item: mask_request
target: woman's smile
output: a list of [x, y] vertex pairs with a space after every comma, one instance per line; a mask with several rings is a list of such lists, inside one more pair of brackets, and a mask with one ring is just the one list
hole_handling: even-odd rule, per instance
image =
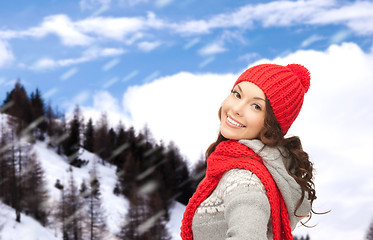
[[236, 128], [240, 128], [245, 127], [244, 125], [231, 117], [232, 116], [227, 115], [226, 120], [226, 124], [231, 127]]

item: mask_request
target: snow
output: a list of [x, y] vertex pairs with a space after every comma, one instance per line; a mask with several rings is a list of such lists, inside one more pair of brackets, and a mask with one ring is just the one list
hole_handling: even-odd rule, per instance
[[177, 202], [176, 201], [174, 205], [171, 209], [170, 214], [170, 221], [169, 221], [167, 226], [170, 232], [172, 239], [177, 240], [181, 240], [180, 233], [181, 222], [186, 206], [183, 205]]
[[[81, 154], [79, 158], [90, 161], [87, 165], [80, 168], [71, 167], [65, 159], [56, 153], [53, 149], [48, 149], [46, 142], [37, 142], [33, 148], [42, 164], [42, 166], [46, 173], [47, 186], [49, 194], [51, 195], [50, 204], [56, 204], [60, 198], [60, 190], [54, 186], [58, 178], [61, 184], [67, 185], [68, 181], [70, 178], [70, 173], [69, 169], [72, 169], [73, 174], [76, 185], [79, 188], [84, 179], [87, 184], [90, 178], [90, 170], [92, 170], [94, 162], [100, 161], [96, 155], [81, 148]], [[121, 196], [116, 196], [113, 192], [113, 190], [117, 181], [116, 170], [114, 166], [106, 163], [106, 165], [96, 164], [98, 178], [100, 182], [100, 186], [102, 201], [102, 205], [107, 221], [107, 225], [110, 232], [115, 233], [119, 231], [125, 215], [127, 213], [128, 203], [126, 199]]]
[[[90, 161], [87, 165], [80, 168], [71, 167], [65, 158], [57, 154], [55, 150], [47, 146], [47, 141], [43, 142], [38, 141], [33, 145], [32, 149], [45, 172], [46, 187], [49, 195], [48, 206], [50, 209], [54, 209], [60, 199], [61, 191], [54, 186], [58, 178], [60, 183], [66, 186], [70, 178], [71, 169], [77, 188], [79, 188], [84, 179], [87, 184], [90, 178], [90, 171], [92, 170], [94, 162], [101, 162], [100, 157], [81, 148], [81, 154], [79, 158]], [[23, 214], [21, 216], [21, 223], [16, 222], [14, 209], [0, 202], [0, 240], [50, 240], [61, 239], [61, 227], [57, 224], [53, 224], [53, 216], [48, 216], [52, 223], [46, 227], [41, 226], [36, 220]], [[108, 229], [111, 234], [108, 239], [116, 240], [115, 234], [119, 231], [129, 207], [128, 201], [122, 196], [118, 196], [113, 193], [113, 190], [117, 181], [116, 168], [108, 163], [103, 164], [96, 164], [98, 178], [100, 182], [101, 198]], [[180, 230], [182, 215], [186, 207], [179, 203], [175, 203], [170, 211], [170, 221], [166, 224], [172, 239], [180, 240]]]
[[21, 216], [21, 223], [15, 222], [15, 213], [14, 209], [0, 202], [0, 240], [59, 240], [61, 239], [54, 235], [53, 230], [44, 227], [38, 222], [32, 218], [27, 216], [23, 214]]

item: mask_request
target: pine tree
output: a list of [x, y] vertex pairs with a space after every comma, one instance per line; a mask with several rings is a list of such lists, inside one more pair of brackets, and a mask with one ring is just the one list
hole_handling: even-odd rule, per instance
[[46, 115], [47, 127], [47, 135], [52, 137], [53, 135], [54, 137], [54, 129], [55, 121], [56, 117], [53, 111], [51, 104], [51, 102], [49, 102], [46, 108], [45, 117]]
[[174, 179], [172, 182], [173, 186], [172, 187], [174, 194], [178, 194], [176, 200], [186, 205], [188, 201], [192, 194], [190, 187], [188, 183], [189, 175], [189, 171], [185, 161], [181, 155], [179, 150], [173, 142], [170, 142], [169, 146], [167, 147], [166, 158], [174, 171], [173, 170]]
[[113, 128], [110, 128], [108, 132], [108, 133], [107, 137], [108, 141], [105, 147], [105, 152], [107, 152], [106, 155], [108, 156], [105, 160], [111, 163], [115, 162], [114, 161], [115, 155], [114, 149], [117, 144], [116, 139], [117, 141], [117, 135]]
[[122, 167], [124, 162], [126, 153], [129, 148], [130, 143], [128, 141], [128, 135], [125, 130], [123, 125], [120, 122], [117, 128], [118, 135], [117, 133], [117, 136], [116, 143], [115, 147], [113, 151], [113, 156], [112, 163], [119, 169]]
[[46, 129], [47, 135], [51, 137], [51, 140], [49, 144], [50, 146], [55, 147], [61, 145], [60, 143], [64, 140], [64, 134], [66, 134], [67, 135], [63, 128], [64, 118], [64, 114], [58, 112], [58, 108], [57, 107], [54, 111], [51, 105], [51, 102], [49, 102], [46, 108], [45, 116], [46, 120], [46, 124], [47, 128]]
[[73, 117], [69, 124], [69, 133], [67, 138], [65, 142], [64, 143], [64, 152], [67, 157], [70, 164], [77, 167], [81, 167], [81, 166], [86, 164], [88, 162], [82, 161], [79, 157], [79, 150], [81, 145], [81, 139], [80, 135], [82, 123], [81, 114], [79, 106], [76, 106]]
[[108, 123], [107, 116], [106, 114], [102, 114], [100, 120], [97, 122], [95, 130], [94, 139], [95, 140], [94, 145], [95, 153], [99, 155], [100, 156], [102, 160], [102, 164], [105, 164], [105, 159], [108, 159], [111, 153], [108, 151], [107, 147], [109, 139], [108, 138]]
[[191, 183], [190, 182], [191, 192], [193, 193], [195, 192], [197, 187], [201, 180], [205, 177], [206, 167], [206, 161], [203, 155], [202, 155], [193, 168], [190, 175], [190, 179]]
[[47, 129], [47, 122], [45, 118], [45, 107], [44, 102], [41, 96], [39, 89], [37, 88], [34, 93], [32, 92], [30, 96], [31, 105], [32, 111], [32, 121], [38, 122], [37, 129], [36, 127], [34, 131], [34, 135], [37, 139], [41, 140], [44, 140], [44, 134], [46, 133]]
[[84, 134], [84, 143], [83, 145], [85, 149], [91, 152], [94, 152], [94, 140], [95, 142], [94, 135], [94, 128], [93, 123], [91, 117], [88, 121]]
[[32, 122], [32, 112], [30, 100], [27, 95], [26, 91], [22, 85], [21, 84], [19, 80], [18, 80], [15, 85], [13, 89], [10, 93], [7, 93], [7, 97], [4, 101], [4, 105], [6, 104], [10, 104], [8, 108], [5, 110], [5, 114], [6, 113], [17, 118], [23, 124], [19, 124], [17, 131], [17, 135], [18, 134], [24, 129], [26, 125]]
[[170, 240], [171, 238], [169, 234], [165, 225], [166, 223], [165, 211], [163, 209], [162, 205], [162, 200], [160, 196], [159, 192], [155, 191], [150, 194], [138, 194], [139, 190], [135, 183], [131, 183], [134, 185], [130, 194], [129, 203], [130, 201], [130, 207], [125, 218], [125, 220], [120, 232], [117, 237], [120, 239], [143, 240], [151, 239]]
[[129, 198], [131, 192], [136, 191], [133, 189], [135, 185], [136, 187], [136, 179], [139, 174], [140, 169], [139, 168], [139, 163], [134, 157], [132, 152], [128, 152], [127, 157], [126, 155], [126, 160], [123, 167], [123, 174], [120, 175], [119, 179], [121, 183], [123, 194]]

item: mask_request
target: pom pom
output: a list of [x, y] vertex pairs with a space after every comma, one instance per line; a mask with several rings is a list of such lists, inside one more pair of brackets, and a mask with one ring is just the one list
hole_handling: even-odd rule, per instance
[[310, 73], [308, 70], [308, 69], [301, 65], [297, 64], [290, 64], [286, 66], [291, 69], [291, 70], [300, 80], [305, 91], [306, 92], [307, 92], [310, 86]]

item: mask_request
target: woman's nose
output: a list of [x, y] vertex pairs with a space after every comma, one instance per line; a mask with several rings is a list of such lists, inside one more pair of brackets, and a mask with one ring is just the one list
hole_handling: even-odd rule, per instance
[[243, 114], [243, 102], [240, 101], [240, 102], [235, 103], [233, 106], [233, 112], [235, 115], [242, 116]]

